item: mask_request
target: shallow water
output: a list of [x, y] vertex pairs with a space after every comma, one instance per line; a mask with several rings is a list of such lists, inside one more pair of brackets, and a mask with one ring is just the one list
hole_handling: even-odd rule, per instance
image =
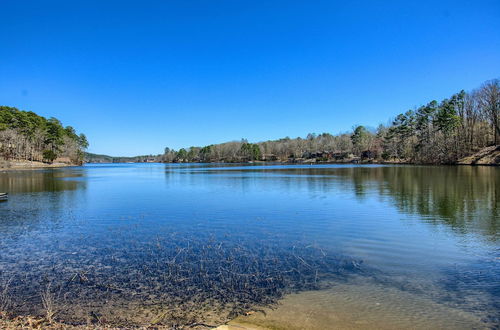
[[0, 283], [7, 293], [0, 300], [12, 312], [44, 315], [47, 307], [42, 298], [49, 297], [58, 318], [75, 323], [151, 324], [155, 323], [171, 325], [220, 324], [246, 312], [273, 307], [273, 312], [251, 314], [247, 322], [285, 328], [291, 319], [301, 328], [368, 328], [374, 324], [387, 328], [413, 327], [418, 328], [498, 328], [500, 303], [500, 261], [499, 244], [500, 168], [486, 167], [362, 166], [340, 165], [310, 166], [267, 166], [204, 164], [110, 164], [58, 169], [0, 172], [0, 192], [10, 192], [9, 201], [0, 203]]

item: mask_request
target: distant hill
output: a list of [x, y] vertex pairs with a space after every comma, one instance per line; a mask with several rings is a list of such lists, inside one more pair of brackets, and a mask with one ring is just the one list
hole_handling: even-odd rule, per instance
[[106, 155], [96, 154], [86, 152], [84, 156], [84, 162], [87, 163], [112, 163], [114, 157]]
[[84, 158], [84, 163], [125, 163], [129, 162], [133, 163], [154, 162], [159, 162], [161, 159], [161, 155], [147, 155], [128, 157], [119, 156], [117, 157], [107, 155], [97, 154], [90, 153], [86, 152]]

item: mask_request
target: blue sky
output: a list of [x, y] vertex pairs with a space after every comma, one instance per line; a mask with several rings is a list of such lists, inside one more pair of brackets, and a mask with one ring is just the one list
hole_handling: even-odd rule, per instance
[[0, 104], [33, 111], [45, 116], [53, 116], [87, 134], [91, 145], [88, 151], [116, 155], [157, 154], [166, 146], [176, 148], [203, 145], [245, 138], [255, 142], [274, 138], [304, 136], [310, 132], [344, 132], [359, 124], [374, 126], [385, 123], [399, 113], [435, 99], [442, 99], [462, 89], [469, 90], [479, 86], [484, 80], [500, 77], [500, 1], [238, 1], [232, 0], [180, 1], [58, 1], [0, 0], [0, 43]]

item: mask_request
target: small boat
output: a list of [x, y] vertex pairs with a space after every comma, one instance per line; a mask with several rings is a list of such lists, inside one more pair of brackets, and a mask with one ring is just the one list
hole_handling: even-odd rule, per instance
[[3, 200], [7, 200], [8, 198], [8, 193], [0, 193], [0, 201]]

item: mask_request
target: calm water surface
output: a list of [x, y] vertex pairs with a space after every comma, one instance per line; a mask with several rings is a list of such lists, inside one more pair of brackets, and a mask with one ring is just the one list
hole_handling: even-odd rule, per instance
[[91, 165], [80, 167], [30, 171], [12, 171], [0, 173], [0, 192], [10, 192], [9, 201], [0, 203], [0, 284], [9, 292], [3, 303], [14, 313], [44, 314], [43, 296], [51, 296], [58, 313], [57, 317], [73, 323], [98, 322], [104, 323], [190, 325], [197, 323], [219, 324], [251, 310], [259, 310], [271, 304], [276, 309], [265, 314], [258, 312], [246, 321], [287, 328], [287, 320], [302, 328], [334, 328], [346, 324], [368, 329], [380, 320], [379, 326], [396, 328], [411, 325], [415, 328], [498, 328], [500, 304], [500, 208], [500, 169], [489, 167], [359, 166], [342, 165], [308, 166], [266, 166], [205, 164], [127, 164]]

